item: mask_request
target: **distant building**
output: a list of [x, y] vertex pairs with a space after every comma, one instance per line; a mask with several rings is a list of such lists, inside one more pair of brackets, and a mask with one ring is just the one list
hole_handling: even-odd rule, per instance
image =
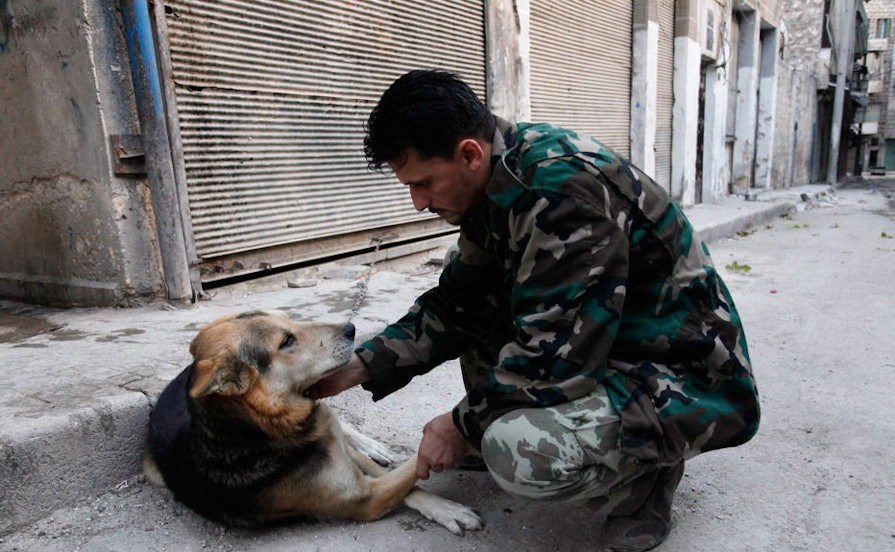
[[869, 37], [866, 57], [867, 105], [859, 111], [857, 124], [860, 125], [861, 146], [855, 167], [855, 173], [859, 169], [876, 174], [885, 174], [885, 170], [895, 170], [895, 88], [893, 88], [893, 45], [895, 45], [895, 30], [892, 23], [895, 18], [895, 0], [874, 0], [866, 3], [866, 10], [869, 27]]

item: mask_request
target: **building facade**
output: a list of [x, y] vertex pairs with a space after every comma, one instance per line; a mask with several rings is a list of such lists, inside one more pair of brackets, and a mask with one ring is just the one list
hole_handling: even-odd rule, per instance
[[876, 174], [885, 174], [885, 170], [895, 170], [895, 94], [892, 77], [893, 46], [895, 46], [895, 32], [892, 27], [895, 19], [895, 0], [874, 0], [866, 3], [865, 7], [868, 23], [868, 40], [866, 57], [864, 63], [866, 70], [865, 78], [867, 85], [867, 106], [861, 106], [857, 117], [860, 128], [861, 144], [860, 151], [856, 158], [859, 164], [854, 167], [854, 173], [868, 172]]
[[[684, 206], [815, 180], [824, 172], [823, 134], [830, 135], [833, 99], [827, 90], [837, 58], [823, 41], [839, 31], [829, 13], [847, 0], [574, 0], [560, 4], [546, 0], [498, 0], [357, 2], [270, 0], [247, 12], [234, 0], [210, 3], [198, 0], [137, 0], [50, 4], [33, 0], [9, 0], [0, 15], [0, 110], [10, 129], [0, 136], [0, 239], [11, 246], [0, 253], [0, 296], [55, 305], [125, 305], [159, 299], [192, 300], [211, 286], [351, 255], [370, 260], [377, 240], [381, 258], [429, 248], [455, 231], [430, 215], [413, 212], [401, 186], [388, 176], [367, 172], [362, 153], [363, 120], [391, 79], [413, 68], [434, 67], [456, 71], [482, 96], [497, 115], [514, 120], [547, 121], [592, 134], [642, 168]], [[875, 159], [886, 158], [881, 138]]]

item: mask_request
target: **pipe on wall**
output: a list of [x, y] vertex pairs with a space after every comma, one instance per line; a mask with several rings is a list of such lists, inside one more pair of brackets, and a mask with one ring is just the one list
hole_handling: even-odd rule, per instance
[[191, 282], [182, 212], [175, 186], [175, 178], [166, 124], [166, 116], [149, 10], [147, 0], [121, 0], [120, 5], [124, 20], [126, 40], [130, 57], [137, 109], [145, 155], [148, 181], [150, 187], [167, 299], [176, 302], [195, 301], [200, 292]]

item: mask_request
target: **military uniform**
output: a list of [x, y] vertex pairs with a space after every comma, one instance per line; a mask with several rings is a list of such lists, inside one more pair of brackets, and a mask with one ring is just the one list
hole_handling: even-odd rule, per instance
[[[714, 268], [705, 245], [697, 239], [689, 222], [663, 189], [636, 168], [592, 138], [545, 124], [499, 122], [492, 145], [493, 172], [486, 189], [487, 197], [463, 216], [458, 256], [445, 267], [438, 286], [420, 296], [408, 314], [357, 350], [373, 378], [363, 386], [378, 400], [441, 363], [460, 356], [468, 392], [453, 411], [454, 422], [469, 441], [483, 451], [490, 468], [500, 466], [500, 449], [513, 456], [506, 477], [519, 478], [521, 468], [538, 472], [535, 460], [519, 457], [518, 446], [506, 441], [507, 425], [525, 423], [537, 436], [538, 425], [563, 427], [555, 434], [523, 438], [530, 450], [553, 449], [550, 459], [586, 456], [580, 462], [608, 466], [616, 476], [611, 486], [625, 485], [644, 473], [644, 467], [672, 466], [701, 452], [741, 444], [754, 436], [759, 424], [759, 403], [741, 322], [727, 289]], [[573, 433], [581, 450], [560, 452], [559, 443]], [[584, 424], [593, 430], [589, 437], [578, 434]], [[538, 410], [547, 408], [547, 418], [538, 421]], [[554, 475], [565, 468], [548, 465]]]

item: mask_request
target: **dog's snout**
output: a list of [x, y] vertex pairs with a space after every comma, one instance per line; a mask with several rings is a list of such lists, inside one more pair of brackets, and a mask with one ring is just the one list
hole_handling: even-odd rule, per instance
[[343, 335], [348, 339], [354, 340], [356, 328], [352, 323], [347, 323], [343, 328]]

